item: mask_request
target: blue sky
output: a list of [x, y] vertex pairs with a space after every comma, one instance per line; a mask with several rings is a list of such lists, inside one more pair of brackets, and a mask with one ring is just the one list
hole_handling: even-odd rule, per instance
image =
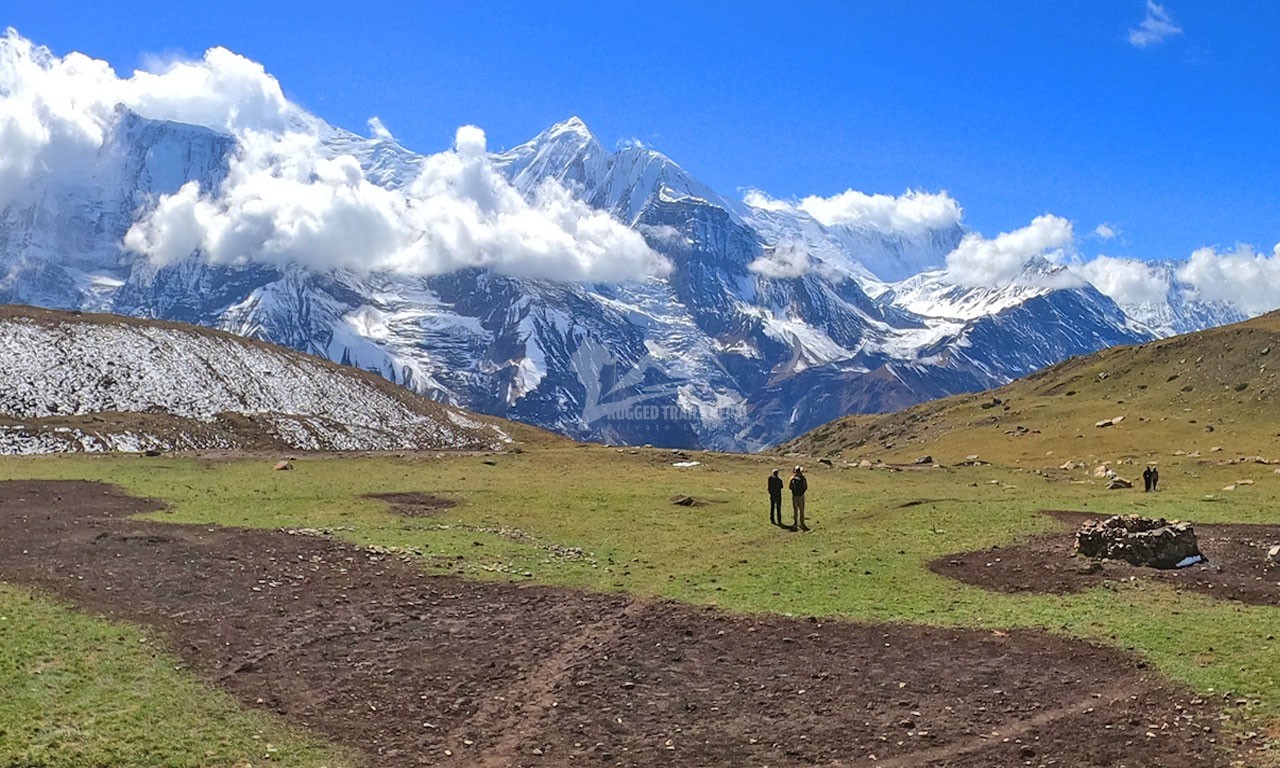
[[[606, 144], [636, 138], [667, 154], [722, 193], [758, 188], [783, 199], [850, 189], [898, 195], [908, 188], [949, 191], [964, 207], [966, 224], [989, 235], [1022, 227], [1046, 211], [1073, 220], [1084, 254], [1183, 259], [1200, 246], [1250, 243], [1267, 252], [1280, 240], [1280, 148], [1276, 140], [1280, 59], [1274, 52], [1280, 4], [1269, 2], [1212, 3], [1171, 0], [1153, 9], [1148, 0], [1080, 0], [1063, 3], [975, 2], [834, 2], [558, 3], [366, 2], [357, 4], [223, 1], [203, 4], [45, 2], [6, 4], [0, 22], [61, 55], [76, 50], [111, 63], [122, 76], [159, 58], [198, 57], [210, 46], [223, 46], [263, 64], [292, 99], [334, 124], [362, 132], [375, 114], [405, 146], [427, 153], [447, 148], [458, 125], [482, 126], [492, 149], [515, 145], [568, 115], [579, 114]], [[1154, 33], [1144, 46], [1130, 40], [1145, 19]], [[1089, 234], [1106, 221], [1120, 234], [1109, 241]]]

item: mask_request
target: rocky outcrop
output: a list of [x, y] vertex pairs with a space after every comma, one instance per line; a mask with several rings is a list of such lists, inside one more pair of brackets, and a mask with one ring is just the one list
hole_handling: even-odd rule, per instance
[[1203, 561], [1193, 526], [1189, 523], [1129, 515], [1086, 521], [1076, 535], [1076, 549], [1079, 554], [1089, 557], [1122, 560], [1133, 565], [1169, 569]]

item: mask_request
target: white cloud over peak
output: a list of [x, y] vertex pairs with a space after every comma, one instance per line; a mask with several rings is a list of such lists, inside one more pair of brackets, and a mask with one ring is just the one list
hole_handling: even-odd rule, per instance
[[767, 278], [784, 279], [801, 277], [810, 270], [812, 264], [806, 251], [796, 244], [786, 243], [777, 246], [768, 250], [749, 264], [748, 269]]
[[483, 267], [510, 274], [570, 281], [621, 281], [670, 271], [669, 263], [649, 248], [640, 234], [573, 198], [561, 184], [546, 182], [526, 200], [492, 165], [481, 129], [465, 125], [457, 130], [454, 150], [427, 157], [419, 176], [405, 190], [389, 190], [370, 183], [353, 157], [326, 157], [315, 136], [303, 133], [245, 135], [225, 183], [209, 194], [192, 182], [173, 195], [167, 195], [126, 235], [125, 246], [163, 263], [179, 259], [199, 249], [213, 264], [302, 263], [317, 269], [343, 268], [416, 274], [438, 274], [470, 267]]
[[1161, 42], [1168, 38], [1182, 33], [1182, 29], [1172, 19], [1165, 7], [1151, 0], [1146, 1], [1146, 16], [1137, 26], [1130, 29], [1128, 33], [1128, 42], [1135, 47], [1144, 48]]
[[942, 229], [958, 225], [964, 213], [957, 201], [945, 192], [931, 193], [909, 190], [902, 195], [868, 194], [851, 189], [830, 197], [808, 196], [796, 203], [772, 198], [762, 191], [751, 189], [744, 194], [744, 202], [748, 205], [762, 210], [780, 212], [803, 212], [826, 226], [842, 225], [868, 228], [887, 235], [913, 236], [932, 229]]
[[371, 137], [378, 139], [392, 141], [394, 140], [394, 136], [379, 117], [373, 115], [367, 122], [367, 126]]
[[1259, 253], [1247, 244], [1241, 244], [1233, 251], [1222, 251], [1209, 247], [1199, 249], [1175, 272], [1178, 279], [1194, 288], [1199, 298], [1205, 301], [1229, 302], [1247, 314], [1255, 315], [1280, 308], [1280, 245], [1275, 246], [1271, 254]]
[[1121, 306], [1131, 305], [1158, 304], [1166, 299], [1170, 286], [1168, 272], [1140, 260], [1099, 255], [1092, 260], [1072, 265], [1072, 269], [1105, 295]]
[[1029, 280], [1044, 287], [1066, 287], [1079, 284], [1080, 280], [1063, 271], [1029, 277], [1025, 275], [1027, 263], [1037, 258], [1061, 265], [1075, 242], [1072, 223], [1063, 217], [1045, 214], [1034, 219], [1028, 226], [990, 238], [976, 232], [967, 233], [956, 248], [947, 257], [947, 274], [956, 284], [973, 287], [1006, 285], [1019, 280]]
[[[60, 58], [9, 29], [0, 44], [0, 208], [30, 193], [38, 186], [90, 179], [103, 159], [100, 153], [120, 117], [119, 104], [145, 117], [200, 125], [235, 137], [239, 145], [224, 181], [215, 189], [201, 189], [195, 181], [152, 202], [126, 236], [124, 246], [164, 264], [198, 252], [215, 264], [294, 263], [318, 269], [341, 268], [432, 274], [483, 266], [511, 274], [571, 281], [619, 281], [666, 273], [671, 265], [648, 247], [640, 233], [574, 199], [561, 185], [550, 180], [525, 198], [492, 166], [483, 131], [473, 125], [459, 128], [453, 149], [425, 158], [419, 177], [394, 191], [369, 182], [356, 157], [336, 154], [322, 143], [323, 123], [286, 100], [277, 81], [258, 64], [222, 48], [211, 48], [200, 61], [176, 61], [121, 79], [108, 64], [75, 52]], [[375, 136], [387, 130], [375, 117], [368, 124]]]

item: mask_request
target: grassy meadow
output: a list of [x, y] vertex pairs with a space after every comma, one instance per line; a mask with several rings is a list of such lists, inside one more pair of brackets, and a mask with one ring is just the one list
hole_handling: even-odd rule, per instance
[[[1233, 709], [1242, 728], [1265, 729], [1280, 722], [1280, 669], [1275, 664], [1280, 610], [1215, 600], [1140, 581], [1123, 581], [1068, 597], [993, 594], [936, 576], [924, 564], [945, 553], [1003, 545], [1059, 524], [1036, 511], [1049, 508], [1157, 515], [1200, 522], [1275, 522], [1280, 477], [1267, 465], [1221, 466], [1184, 457], [1162, 461], [1162, 492], [1109, 491], [1086, 470], [1049, 471], [1059, 459], [1045, 456], [1040, 466], [970, 466], [892, 471], [807, 463], [811, 482], [808, 535], [769, 526], [764, 483], [769, 469], [798, 459], [695, 453], [699, 466], [677, 469], [670, 451], [549, 445], [518, 454], [299, 459], [293, 472], [272, 471], [272, 460], [116, 457], [11, 458], [0, 461], [0, 478], [90, 479], [116, 483], [136, 495], [164, 499], [169, 508], [147, 516], [167, 522], [279, 528], [318, 527], [357, 544], [403, 548], [431, 572], [605, 590], [719, 606], [727, 610], [985, 628], [1033, 627], [1131, 649], [1167, 675], [1205, 694], [1249, 702]], [[106, 757], [126, 743], [168, 754], [153, 725], [168, 712], [181, 712], [205, 725], [188, 736], [209, 764], [257, 763], [272, 742], [271, 764], [337, 764], [339, 757], [257, 713], [244, 712], [182, 671], [154, 642], [118, 641], [147, 633], [87, 618], [14, 586], [1, 586], [0, 601], [0, 683], [22, 695], [0, 699], [0, 725], [0, 744], [0, 765], [110, 763]], [[458, 505], [427, 518], [402, 518], [366, 494], [416, 490], [454, 499]], [[53, 666], [73, 695], [35, 672]], [[203, 764], [175, 754], [153, 764]], [[686, 493], [701, 503], [676, 507], [669, 498]], [[1256, 481], [1228, 493], [1221, 488], [1242, 478]], [[66, 723], [77, 723], [75, 734], [61, 735]], [[110, 659], [107, 673], [93, 660]]]

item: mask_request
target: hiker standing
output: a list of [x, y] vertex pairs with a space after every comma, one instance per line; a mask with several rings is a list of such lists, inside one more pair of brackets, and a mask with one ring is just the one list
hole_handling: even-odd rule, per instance
[[792, 496], [793, 510], [793, 517], [792, 530], [798, 530], [808, 531], [809, 529], [805, 523], [805, 494], [807, 490], [807, 481], [801, 466], [796, 466], [789, 485]]
[[1153, 488], [1153, 469], [1149, 466], [1143, 470], [1144, 492], [1150, 492]]
[[1151, 490], [1156, 492], [1159, 476], [1158, 469], [1153, 467], [1151, 470]]
[[768, 480], [767, 486], [770, 499], [770, 519], [771, 523], [780, 527], [783, 525], [782, 516], [782, 500], [783, 482], [780, 477], [778, 469], [774, 469]]

